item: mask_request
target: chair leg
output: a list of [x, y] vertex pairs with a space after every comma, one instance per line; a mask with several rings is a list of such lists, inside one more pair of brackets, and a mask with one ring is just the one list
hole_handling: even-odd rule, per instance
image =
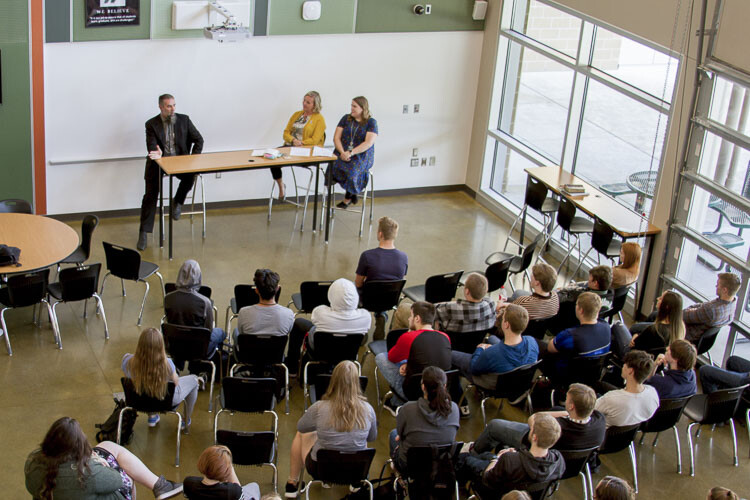
[[483, 428], [486, 428], [487, 425], [486, 420], [486, 407], [485, 409], [486, 402], [488, 398], [483, 398], [480, 404], [483, 420]]
[[[213, 390], [215, 381], [216, 369], [216, 364], [211, 361], [209, 361], [212, 367], [209, 394], [209, 405], [208, 412], [211, 413], [213, 409]], [[221, 352], [218, 350], [220, 359], [221, 359]]]
[[747, 428], [748, 435], [748, 439], [750, 443], [750, 409], [748, 409], [745, 414], [746, 430]]
[[171, 413], [173, 413], [177, 416], [178, 420], [177, 432], [176, 443], [176, 452], [175, 467], [179, 468], [180, 462], [180, 440], [182, 428], [182, 416], [177, 410]]
[[289, 380], [289, 372], [288, 368], [285, 364], [281, 363], [280, 366], [283, 367], [285, 374], [285, 414], [289, 416], [290, 410], [290, 397], [289, 393], [290, 389]]
[[88, 299], [84, 299], [84, 306], [83, 315], [83, 319], [87, 319], [87, 309]]
[[656, 447], [660, 434], [661, 433], [656, 433], [654, 440], [652, 444], [652, 447]]
[[733, 448], [733, 464], [736, 468], [738, 466], [738, 462], [737, 441], [736, 430], [733, 417], [729, 419], [730, 427], [732, 432]]
[[165, 295], [165, 290], [163, 277], [158, 271], [154, 273], [159, 279], [160, 281], [162, 294], [162, 298], [164, 299], [166, 294]]
[[102, 280], [101, 288], [100, 291], [100, 295], [103, 295], [104, 286], [107, 278], [111, 273], [108, 271], [104, 276]]
[[145, 285], [145, 291], [142, 302], [142, 306], [140, 310], [139, 319], [138, 317], [137, 325], [140, 326], [142, 322], [143, 311], [145, 306], [146, 299], [149, 292], [150, 287], [147, 281], [142, 281]]
[[[380, 398], [379, 384], [378, 373], [378, 369], [377, 364], [374, 369], [374, 376], [376, 392], [376, 403], [380, 403], [381, 399]], [[749, 440], [750, 438], [750, 428], [748, 429], [749, 435]]]
[[[374, 491], [373, 486], [370, 482], [369, 480], [365, 479], [362, 482], [366, 484], [368, 488], [369, 494], [369, 499], [372, 500], [373, 500], [374, 496]], [[458, 499], [458, 495], [456, 498]]]
[[124, 298], [126, 295], [126, 293], [124, 285], [124, 281], [125, 280], [121, 279], [121, 283], [122, 295]]
[[360, 239], [362, 237], [365, 215], [367, 202], [368, 190], [368, 186], [366, 186], [363, 193], [362, 206], [360, 217], [360, 222], [359, 235]]
[[5, 338], [6, 348], [9, 356], [12, 356], [12, 350], [9, 338], [9, 333], [5, 321], [4, 317], [5, 311], [9, 308], [4, 308], [0, 310], [0, 325], [2, 328], [2, 333]]
[[586, 478], [588, 485], [588, 491], [590, 500], [594, 500], [594, 490], [593, 485], [590, 468], [588, 462], [585, 466], [585, 470]]
[[[370, 180], [370, 207], [369, 220], [371, 224], [373, 220], [374, 202], [374, 176], [372, 172], [369, 172]], [[364, 206], [363, 204], [363, 208], [364, 210]]]
[[586, 477], [584, 473], [585, 472], [580, 472], [579, 475], [581, 479], [582, 482], [583, 496], [584, 499], [588, 499], [588, 491]]
[[206, 235], [206, 216], [207, 214], [206, 210], [205, 187], [204, 179], [202, 175], [198, 175], [201, 185], [201, 192], [202, 214], [202, 237], [205, 241]]
[[107, 323], [106, 316], [104, 311], [103, 302], [100, 296], [96, 294], [92, 294], [97, 303], [97, 310], [99, 310], [101, 314], [104, 325], [105, 340], [109, 340], [108, 324]]
[[689, 447], [690, 457], [690, 476], [693, 477], [695, 476], [694, 455], [692, 434], [691, 434], [693, 426], [700, 426], [700, 423], [695, 422], [688, 425], [687, 430], [687, 435]]
[[634, 482], [634, 489], [637, 494], [638, 492], [638, 484], [637, 469], [637, 465], [635, 447], [632, 441], [629, 446], [629, 450]]
[[306, 215], [308, 207], [309, 196], [314, 176], [312, 170], [308, 168], [309, 177], [306, 191], [305, 196], [302, 219], [300, 226], [300, 232], [303, 232]]
[[679, 432], [676, 426], [673, 426], [672, 430], [673, 430], [675, 441], [676, 446], [677, 466], [677, 473], [681, 475], [681, 452], [679, 436]]
[[586, 259], [593, 248], [592, 246], [579, 261], [578, 265], [575, 269], [572, 275], [572, 279], [575, 279], [576, 276], [581, 267], [585, 260]]
[[278, 494], [278, 471], [276, 465], [272, 463], [267, 463], [266, 465], [270, 466], [272, 468], [273, 472], [273, 484], [274, 492]]
[[47, 307], [50, 311], [51, 322], [56, 339], [55, 339], [59, 349], [62, 350], [62, 345], [59, 324], [56, 313], [56, 306], [62, 302], [55, 302], [51, 308], [47, 302]]

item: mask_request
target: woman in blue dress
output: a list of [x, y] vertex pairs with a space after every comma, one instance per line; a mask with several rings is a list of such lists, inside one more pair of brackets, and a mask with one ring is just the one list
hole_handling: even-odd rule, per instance
[[370, 116], [369, 105], [365, 97], [359, 96], [352, 100], [350, 113], [342, 117], [338, 124], [334, 135], [335, 153], [338, 158], [333, 165], [331, 175], [333, 181], [341, 185], [346, 191], [345, 199], [336, 206], [345, 209], [351, 204], [356, 204], [358, 200], [357, 194], [362, 192], [366, 188], [369, 178], [369, 170], [374, 162], [374, 145], [378, 132], [377, 121]]

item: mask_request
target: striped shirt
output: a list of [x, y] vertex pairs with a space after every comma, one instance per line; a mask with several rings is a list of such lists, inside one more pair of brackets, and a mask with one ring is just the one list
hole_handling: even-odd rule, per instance
[[725, 301], [718, 297], [708, 302], [696, 304], [683, 310], [683, 320], [685, 324], [686, 332], [686, 340], [694, 343], [698, 341], [705, 331], [713, 327], [725, 325], [730, 323], [734, 314], [736, 303], [736, 297], [731, 301]]
[[441, 331], [460, 333], [488, 330], [494, 326], [496, 316], [494, 303], [487, 298], [483, 298], [480, 302], [472, 302], [462, 299], [457, 299], [456, 301], [446, 302], [436, 304], [435, 309], [436, 320], [440, 326]]
[[553, 291], [549, 296], [545, 297], [534, 292], [531, 295], [519, 297], [511, 303], [524, 307], [527, 311], [529, 316], [529, 320], [544, 319], [557, 315], [559, 308], [559, 299], [557, 293]]

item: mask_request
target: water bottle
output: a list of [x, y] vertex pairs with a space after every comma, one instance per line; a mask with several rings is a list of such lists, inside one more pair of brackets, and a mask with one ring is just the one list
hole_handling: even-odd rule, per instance
[[508, 295], [506, 289], [502, 285], [499, 292], [500, 302], [507, 302], [508, 298]]

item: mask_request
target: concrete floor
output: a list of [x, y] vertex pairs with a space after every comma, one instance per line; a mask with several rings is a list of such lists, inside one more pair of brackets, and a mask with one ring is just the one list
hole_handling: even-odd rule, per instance
[[[38, 445], [52, 421], [62, 416], [76, 417], [91, 440], [95, 436], [94, 423], [103, 422], [112, 410], [112, 394], [120, 391], [120, 365], [123, 354], [134, 350], [141, 327], [135, 326], [144, 286], [126, 282], [127, 297], [121, 297], [118, 281], [109, 279], [103, 298], [112, 339], [104, 341], [102, 320], [92, 315], [82, 320], [82, 302], [57, 307], [64, 349], [56, 350], [48, 321], [39, 328], [31, 323], [31, 308], [5, 313], [15, 356], [0, 355], [0, 451], [0, 468], [5, 486], [0, 498], [28, 498], [22, 479], [25, 456]], [[330, 244], [326, 246], [320, 233], [292, 231], [295, 213], [290, 207], [276, 208], [272, 222], [267, 224], [263, 207], [209, 211], [207, 240], [201, 240], [199, 219], [191, 226], [188, 217], [175, 224], [175, 259], [169, 262], [166, 252], [151, 244], [143, 254], [144, 259], [158, 263], [166, 281], [174, 281], [181, 262], [188, 257], [200, 261], [205, 284], [212, 287], [221, 325], [235, 284], [251, 282], [253, 270], [262, 266], [276, 270], [281, 274], [281, 303], [286, 304], [302, 280], [353, 278], [360, 251], [376, 245], [376, 228], [371, 228], [360, 240], [357, 236], [358, 217], [339, 212]], [[502, 248], [508, 227], [463, 192], [376, 199], [376, 217], [389, 214], [402, 224], [396, 245], [410, 256], [409, 285], [423, 283], [427, 276], [447, 271], [482, 269], [485, 255]], [[647, 443], [637, 447], [641, 499], [661, 499], [666, 495], [701, 500], [711, 486], [721, 484], [747, 496], [750, 486], [748, 439], [743, 428], [738, 428], [740, 467], [732, 467], [730, 430], [726, 426], [712, 432], [707, 427], [697, 443], [697, 477], [675, 474], [674, 437], [665, 432], [655, 450]], [[182, 437], [181, 468], [174, 468], [174, 417], [163, 418], [157, 428], [148, 428], [142, 415], [136, 423], [134, 440], [129, 447], [154, 471], [175, 480], [198, 473], [195, 466], [199, 453], [212, 442], [213, 413], [208, 413], [208, 391], [200, 393], [190, 435]], [[138, 220], [134, 217], [103, 219], [93, 237], [91, 262], [104, 262], [102, 240], [135, 247]], [[287, 477], [290, 444], [302, 409], [302, 391], [294, 385], [290, 415], [283, 415], [283, 405], [278, 406], [280, 431], [279, 480], [281, 489]], [[379, 421], [378, 452], [370, 474], [376, 477], [387, 456], [387, 437], [396, 421], [385, 411]], [[600, 473], [594, 476], [595, 482], [607, 473], [633, 480], [626, 452], [604, 458]], [[153, 279], [142, 326], [158, 326], [163, 313], [157, 278]], [[473, 417], [462, 421], [458, 439], [473, 441], [483, 428], [477, 401], [470, 397]], [[240, 481], [259, 481], [262, 493], [271, 490], [270, 469], [239, 468]], [[564, 482], [556, 498], [581, 498], [580, 481]], [[264, 429], [268, 420], [235, 415], [236, 427]], [[314, 497], [339, 498], [348, 493], [344, 488], [318, 489], [312, 491]], [[373, 358], [369, 356], [362, 369], [371, 379], [367, 396], [374, 403]], [[507, 405], [498, 415], [513, 420], [526, 419], [522, 412]], [[684, 470], [689, 467], [684, 421], [680, 427]], [[151, 498], [150, 492], [138, 487], [139, 498]], [[79, 222], [70, 224], [80, 231]]]

